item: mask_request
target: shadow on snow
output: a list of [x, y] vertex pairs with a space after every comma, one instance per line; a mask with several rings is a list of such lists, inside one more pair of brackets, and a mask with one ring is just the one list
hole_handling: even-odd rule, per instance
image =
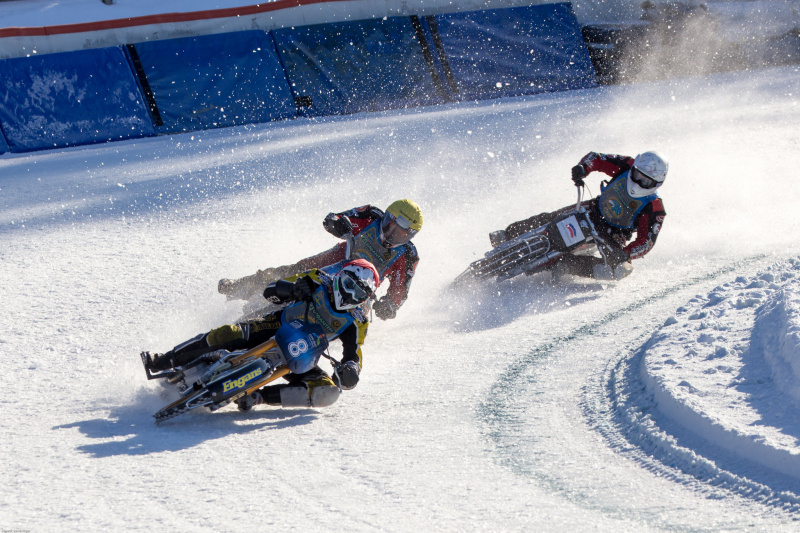
[[54, 430], [76, 428], [88, 438], [99, 442], [78, 446], [77, 450], [98, 458], [120, 455], [145, 455], [162, 452], [188, 449], [204, 442], [234, 434], [242, 434], [256, 431], [277, 430], [308, 424], [316, 420], [319, 414], [313, 409], [259, 409], [244, 413], [233, 410], [224, 410], [213, 413], [197, 410], [157, 424], [149, 413], [143, 413], [141, 405], [121, 407], [112, 411], [108, 418], [97, 418], [56, 426]]
[[448, 321], [454, 331], [463, 333], [486, 330], [501, 327], [514, 321], [523, 316], [557, 311], [599, 298], [609, 284], [570, 276], [558, 283], [553, 283], [549, 271], [531, 276], [521, 276], [501, 282], [492, 279], [448, 288]]

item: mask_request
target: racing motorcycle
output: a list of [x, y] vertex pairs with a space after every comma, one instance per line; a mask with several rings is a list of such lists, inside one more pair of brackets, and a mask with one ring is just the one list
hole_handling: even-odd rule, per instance
[[320, 325], [297, 319], [282, 325], [271, 339], [249, 350], [230, 351], [220, 350], [204, 354], [183, 366], [164, 371], [152, 371], [146, 368], [147, 379], [165, 379], [167, 384], [178, 388], [180, 397], [154, 414], [157, 424], [195, 408], [204, 407], [211, 411], [215, 411], [290, 373], [300, 374], [311, 370], [323, 356], [335, 362], [326, 352], [329, 342]]
[[582, 203], [583, 187], [578, 187], [578, 197], [574, 211], [563, 213], [548, 223], [509, 240], [485, 253], [483, 258], [471, 263], [468, 268], [455, 279], [454, 285], [496, 277], [499, 282], [522, 274], [531, 275], [551, 269], [558, 259], [569, 253], [593, 254], [597, 250], [608, 267], [607, 253], [612, 249], [599, 234], [590, 218], [589, 213]]

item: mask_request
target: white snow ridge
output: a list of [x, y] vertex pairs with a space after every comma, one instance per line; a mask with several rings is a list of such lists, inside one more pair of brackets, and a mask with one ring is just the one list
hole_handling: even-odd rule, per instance
[[[797, 339], [800, 328], [797, 291], [800, 286], [800, 260], [791, 259], [751, 278], [740, 277], [715, 288], [708, 295], [694, 297], [669, 318], [642, 349], [639, 365], [646, 393], [652, 396], [652, 414], [663, 431], [678, 425], [677, 435], [682, 435], [689, 441], [698, 436], [708, 442], [695, 446], [706, 457], [716, 457], [717, 467], [703, 474], [703, 478], [724, 477], [726, 466], [753, 479], [770, 479], [772, 486], [790, 489], [796, 494], [800, 485], [800, 457], [797, 452], [800, 427], [796, 414], [800, 381], [800, 344]], [[773, 499], [796, 510], [799, 500], [794, 494], [778, 494], [761, 487], [757, 492], [760, 499]], [[681, 447], [680, 438], [656, 453], [666, 462], [675, 461]], [[692, 454], [691, 461], [695, 467], [702, 461]]]

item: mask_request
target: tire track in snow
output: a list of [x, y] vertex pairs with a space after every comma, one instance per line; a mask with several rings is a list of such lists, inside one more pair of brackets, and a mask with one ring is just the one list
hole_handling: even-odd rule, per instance
[[[715, 462], [705, 457], [698, 450], [679, 444], [674, 433], [658, 425], [658, 416], [651, 416], [656, 407], [653, 397], [646, 390], [640, 374], [649, 335], [645, 335], [635, 340], [613, 360], [609, 364], [606, 371], [585, 387], [585, 397], [582, 408], [591, 426], [603, 436], [612, 449], [636, 462], [644, 468], [660, 476], [682, 484], [692, 484], [695, 489], [705, 493], [710, 497], [725, 497], [727, 491], [752, 500], [793, 513], [800, 512], [800, 496], [789, 491], [779, 491], [719, 467]], [[714, 445], [703, 441], [703, 448], [710, 448]]]
[[[645, 469], [671, 481], [685, 485], [710, 498], [724, 498], [732, 492], [747, 499], [792, 513], [800, 512], [800, 496], [786, 491], [780, 492], [725, 470], [690, 449], [678, 445], [674, 437], [657, 426], [647, 412], [651, 407], [638, 374], [645, 350], [643, 346], [652, 335], [652, 328], [628, 342], [627, 347], [608, 360], [603, 372], [591, 378], [583, 388], [580, 408], [590, 427], [599, 433], [614, 452], [632, 460]], [[538, 378], [531, 370], [552, 360], [555, 353], [594, 336], [617, 321], [665, 298], [767, 259], [768, 255], [759, 255], [737, 261], [729, 265], [690, 279], [609, 313], [566, 334], [543, 344], [514, 362], [492, 386], [486, 400], [478, 407], [477, 416], [488, 437], [496, 446], [498, 463], [518, 475], [533, 478], [579, 504], [594, 507], [611, 514], [622, 512], [571, 489], [565, 482], [537, 469], [535, 460], [530, 458], [526, 446], [531, 437], [523, 432], [526, 421], [525, 408], [531, 404], [529, 388], [536, 384]], [[669, 527], [660, 517], [648, 516], [664, 526]]]

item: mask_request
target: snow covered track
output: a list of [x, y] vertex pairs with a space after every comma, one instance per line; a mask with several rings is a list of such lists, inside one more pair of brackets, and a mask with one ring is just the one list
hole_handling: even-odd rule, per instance
[[[597, 444], [579, 433], [588, 429], [598, 432], [616, 453], [663, 478], [687, 487], [693, 492], [715, 499], [736, 495], [793, 513], [800, 511], [800, 497], [787, 489], [785, 480], [775, 472], [766, 477], [774, 486], [763, 485], [740, 474], [751, 470], [743, 467], [748, 461], [740, 456], [732, 473], [701, 455], [709, 446], [686, 430], [694, 448], [681, 446], [674, 435], [666, 432], [655, 423], [657, 406], [642, 380], [642, 363], [648, 344], [642, 345], [654, 327], [648, 308], [665, 308], [664, 301], [679, 301], [698, 287], [718, 282], [753, 265], [762, 267], [773, 259], [761, 255], [738, 261], [649, 295], [544, 343], [512, 364], [492, 387], [477, 413], [488, 435], [498, 448], [497, 461], [517, 474], [545, 483], [555, 492], [563, 494], [580, 506], [594, 507], [606, 514], [641, 519], [652, 525], [661, 522], [664, 509], [638, 496], [627, 487], [616, 489], [626, 497], [596, 497], [596, 492], [608, 489], [608, 479], [593, 479], [594, 469], [600, 466], [597, 462], [582, 463], [578, 458], [565, 467], [563, 461], [549, 462], [553, 458], [544, 448], [561, 447], [560, 459], [568, 449], [576, 458], [594, 454], [588, 450]], [[596, 346], [613, 330], [623, 330], [642, 317], [647, 318], [628, 341], [624, 350], [615, 345], [610, 352]], [[559, 371], [550, 368], [571, 368], [566, 379], [576, 381], [568, 387]], [[581, 405], [581, 418], [573, 418], [578, 411], [570, 407], [573, 403]], [[677, 517], [671, 515], [661, 526], [673, 524]], [[615, 333], [614, 344], [625, 338]]]
[[796, 360], [799, 354], [786, 330], [798, 327], [785, 317], [772, 319], [773, 311], [790, 305], [783, 297], [793, 292], [789, 283], [796, 282], [798, 261], [791, 258], [788, 263], [777, 265], [751, 279], [740, 277], [717, 287], [708, 296], [698, 296], [679, 309], [678, 318], [671, 317], [631, 359], [624, 358], [607, 373], [609, 397], [619, 432], [631, 443], [662, 462], [667, 469], [674, 468], [712, 485], [724, 487], [752, 499], [795, 512], [800, 511], [800, 459], [797, 450], [797, 433], [793, 428], [796, 406], [779, 385], [779, 381], [797, 383], [794, 373], [769, 361], [783, 350], [788, 361]]
[[[713, 499], [723, 499], [733, 494], [792, 513], [795, 520], [800, 509], [800, 497], [797, 490], [797, 481], [786, 478], [774, 470], [765, 476], [746, 456], [752, 449], [744, 449], [734, 456], [716, 443], [727, 440], [722, 427], [707, 435], [717, 441], [708, 441], [681, 426], [681, 422], [697, 427], [709, 424], [700, 413], [685, 410], [681, 421], [664, 416], [661, 411], [665, 406], [657, 401], [643, 383], [641, 374], [646, 348], [633, 353], [633, 358], [623, 357], [605, 373], [601, 375], [603, 384], [607, 387], [606, 396], [601, 398], [594, 394], [587, 400], [586, 414], [613, 449], [657, 475], [684, 485]], [[764, 478], [765, 485], [750, 478]]]
[[[0, 340], [4, 451], [0, 527], [37, 531], [286, 530], [331, 531], [542, 531], [787, 530], [797, 525], [797, 481], [695, 438], [662, 411], [641, 372], [652, 361], [648, 376], [670, 378], [663, 388], [681, 401], [711, 400], [716, 382], [728, 393], [757, 391], [765, 414], [774, 373], [793, 352], [787, 351], [768, 365], [753, 363], [731, 372], [718, 368], [750, 354], [741, 349], [748, 330], [733, 309], [748, 314], [762, 346], [776, 346], [768, 332], [792, 334], [797, 292], [778, 299], [785, 272], [767, 267], [800, 253], [794, 228], [800, 227], [800, 189], [787, 169], [799, 168], [800, 69], [789, 68], [470, 104], [236, 128], [0, 158]], [[422, 258], [408, 299], [395, 320], [374, 322], [367, 338], [360, 384], [328, 409], [192, 412], [157, 427], [151, 415], [169, 402], [143, 374], [138, 351], [162, 350], [240, 316], [242, 306], [216, 293], [216, 281], [291, 261], [334, 245], [319, 223], [328, 212], [368, 202], [381, 206], [404, 196], [419, 201], [426, 225], [415, 240]], [[488, 232], [541, 211], [559, 208], [574, 201], [568, 169], [589, 150], [634, 153], [652, 147], [669, 155], [671, 176], [662, 191], [668, 216], [657, 245], [630, 277], [614, 285], [578, 280], [561, 287], [534, 276], [452, 292], [444, 288], [488, 247]], [[778, 384], [788, 409], [759, 423], [790, 450], [800, 431], [791, 381]], [[648, 348], [681, 330], [698, 357]], [[743, 433], [754, 420], [732, 408], [725, 423]], [[718, 417], [715, 405], [692, 404], [706, 415]]]

